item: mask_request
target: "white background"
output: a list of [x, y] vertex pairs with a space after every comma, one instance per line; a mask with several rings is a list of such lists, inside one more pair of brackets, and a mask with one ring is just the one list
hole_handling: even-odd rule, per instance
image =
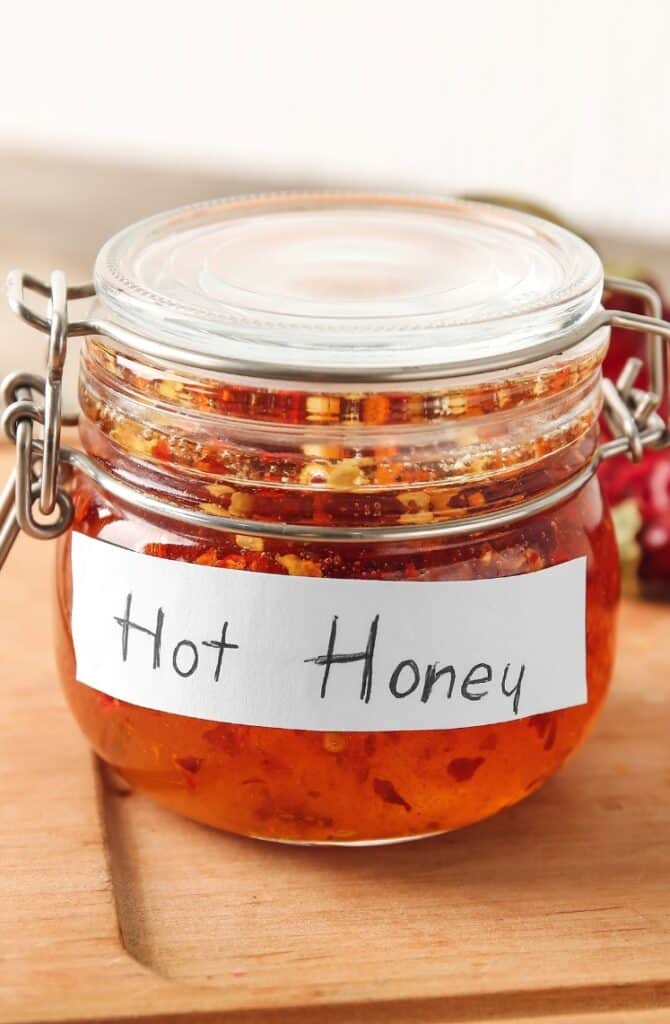
[[5, 6], [0, 47], [0, 146], [46, 149], [253, 175], [271, 180], [310, 177], [332, 183], [392, 184], [420, 189], [516, 191], [548, 201], [587, 227], [622, 230], [663, 240], [670, 237], [670, 131], [668, 127], [670, 5], [662, 0], [563, 0], [559, 3], [542, 0], [276, 0], [189, 0], [189, 4], [115, 1], [104, 5], [85, 0]]

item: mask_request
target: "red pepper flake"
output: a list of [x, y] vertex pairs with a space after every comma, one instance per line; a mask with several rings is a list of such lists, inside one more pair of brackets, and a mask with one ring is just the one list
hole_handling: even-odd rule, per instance
[[475, 758], [456, 758], [450, 761], [448, 768], [448, 772], [456, 781], [461, 782], [469, 781], [473, 776], [477, 770], [484, 762], [486, 758], [480, 757]]
[[207, 743], [230, 756], [236, 756], [239, 752], [239, 738], [233, 727], [228, 724], [222, 723], [203, 733], [203, 738]]
[[174, 757], [175, 764], [180, 768], [190, 774], [196, 774], [200, 769], [204, 759], [189, 756], [181, 758]]
[[73, 501], [74, 509], [74, 522], [78, 525], [83, 523], [87, 518], [92, 506], [92, 501], [90, 492], [85, 491], [81, 491], [75, 494]]
[[547, 731], [549, 724], [549, 714], [546, 713], [533, 716], [528, 719], [528, 727], [536, 730], [540, 738], [544, 737]]
[[261, 755], [261, 766], [270, 773], [282, 772], [283, 773], [290, 772], [291, 770], [288, 764], [275, 755], [266, 752]]
[[211, 547], [195, 558], [195, 564], [207, 565], [211, 566], [217, 564], [218, 560], [218, 555], [215, 548]]
[[272, 574], [277, 574], [286, 575], [286, 569], [275, 561], [274, 556], [265, 552], [256, 553], [258, 552], [249, 551], [246, 556], [246, 568], [251, 571]]
[[380, 394], [373, 394], [364, 399], [362, 405], [362, 419], [366, 424], [381, 425], [387, 423], [390, 418], [390, 414], [391, 404], [389, 398]]
[[402, 806], [407, 812], [411, 811], [411, 806], [397, 791], [392, 783], [388, 780], [377, 778], [373, 779], [373, 788], [375, 793], [383, 800], [388, 803]]
[[374, 734], [368, 734], [365, 738], [364, 743], [364, 747], [365, 753], [368, 757], [372, 757], [376, 753], [377, 742], [376, 738]]
[[237, 554], [230, 554], [221, 559], [220, 563], [223, 567], [240, 570], [246, 568], [246, 561], [244, 556], [241, 552]]
[[172, 461], [173, 457], [169, 443], [166, 438], [161, 438], [153, 445], [152, 454], [155, 458], [161, 461]]
[[548, 751], [553, 748], [557, 734], [557, 721], [554, 715], [550, 713], [546, 713], [533, 716], [528, 720], [528, 726], [536, 730], [540, 739], [544, 739], [544, 749]]
[[172, 560], [191, 561], [193, 554], [197, 554], [197, 550], [191, 549], [185, 545], [170, 544], [166, 544], [155, 542], [150, 542], [143, 546], [143, 553], [154, 557]]
[[553, 717], [552, 717], [546, 739], [544, 745], [544, 750], [547, 751], [551, 750], [554, 746], [557, 734], [557, 720]]
[[114, 710], [119, 707], [121, 702], [119, 700], [101, 692], [96, 694], [99, 704], [104, 711], [108, 712]]

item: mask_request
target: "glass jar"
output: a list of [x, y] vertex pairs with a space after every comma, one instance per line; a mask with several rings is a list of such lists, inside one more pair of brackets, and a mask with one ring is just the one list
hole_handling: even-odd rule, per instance
[[[122, 232], [103, 247], [96, 264], [94, 313], [68, 330], [84, 336], [80, 376], [82, 451], [59, 450], [67, 481], [60, 493], [59, 540], [57, 640], [59, 671], [69, 704], [92, 748], [133, 786], [183, 814], [221, 829], [282, 842], [368, 844], [427, 836], [468, 825], [524, 798], [549, 778], [587, 734], [605, 697], [612, 669], [619, 581], [614, 532], [593, 470], [607, 453], [667, 442], [653, 398], [633, 388], [634, 366], [618, 390], [600, 376], [612, 317], [630, 317], [625, 326], [657, 332], [651, 368], [662, 386], [661, 321], [602, 311], [601, 261], [585, 242], [553, 224], [500, 208], [451, 200], [328, 194], [263, 196], [209, 203], [154, 217]], [[46, 485], [35, 476], [27, 496], [16, 493], [17, 520], [25, 519]], [[597, 430], [604, 397], [615, 439], [600, 449]], [[29, 421], [24, 410], [7, 417], [16, 437]], [[52, 307], [68, 305], [52, 283]], [[20, 287], [13, 304], [26, 317]]]

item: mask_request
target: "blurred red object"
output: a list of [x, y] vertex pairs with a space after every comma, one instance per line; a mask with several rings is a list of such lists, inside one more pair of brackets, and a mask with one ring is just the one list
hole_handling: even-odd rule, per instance
[[[641, 463], [633, 463], [625, 455], [603, 462], [599, 470], [602, 487], [611, 507], [621, 554], [624, 585], [628, 591], [638, 591], [645, 596], [670, 598], [670, 450], [646, 452]], [[615, 381], [629, 356], [645, 357], [645, 337], [619, 328], [613, 328], [609, 350], [604, 365], [604, 372]], [[606, 307], [640, 313], [647, 313], [640, 299], [612, 291], [604, 298]], [[657, 288], [657, 284], [647, 274], [637, 271], [626, 275], [646, 282]], [[636, 383], [640, 387], [647, 387], [646, 368], [643, 368]], [[669, 319], [670, 307], [664, 302], [663, 317]]]
[[[648, 451], [640, 463], [633, 463], [624, 455], [605, 461], [599, 469], [601, 483], [611, 508], [620, 550], [624, 590], [649, 597], [670, 599], [670, 449], [656, 452]], [[632, 356], [645, 360], [645, 336], [619, 328], [612, 328], [610, 345], [604, 366], [605, 374], [616, 381], [628, 358]], [[561, 217], [552, 209], [521, 196], [506, 195], [468, 194], [465, 198], [501, 204], [547, 219], [579, 234], [585, 234]], [[613, 291], [605, 295], [604, 305], [609, 308], [638, 313], [649, 313], [640, 298]], [[652, 273], [638, 265], [621, 268], [621, 277], [645, 282], [660, 291]], [[648, 374], [644, 365], [635, 383], [640, 388], [648, 388]], [[670, 320], [670, 304], [663, 302], [663, 317]], [[669, 411], [667, 402], [659, 410], [666, 419]], [[607, 427], [603, 422], [603, 430], [607, 435]]]

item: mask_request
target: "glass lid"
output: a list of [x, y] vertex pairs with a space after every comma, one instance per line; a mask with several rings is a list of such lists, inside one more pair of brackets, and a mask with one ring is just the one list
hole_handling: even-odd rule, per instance
[[603, 270], [599, 257], [586, 242], [557, 225], [502, 207], [451, 199], [339, 193], [273, 194], [211, 201], [154, 216], [120, 232], [104, 245], [95, 263], [95, 285], [101, 308], [97, 322], [106, 320], [136, 335], [132, 348], [155, 352], [157, 344], [180, 360], [257, 376], [394, 380], [477, 372], [525, 362], [561, 351], [583, 335], [602, 298]]

